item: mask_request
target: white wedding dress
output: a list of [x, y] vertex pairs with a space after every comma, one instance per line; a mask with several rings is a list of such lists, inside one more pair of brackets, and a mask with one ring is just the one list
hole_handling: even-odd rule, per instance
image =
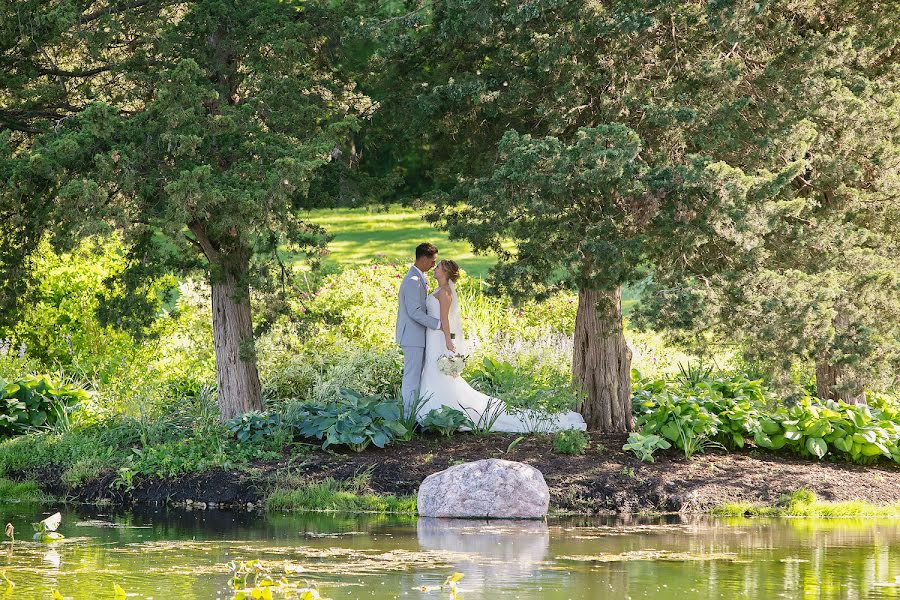
[[[475, 423], [485, 424], [496, 414], [496, 420], [490, 430], [501, 432], [551, 432], [569, 429], [586, 430], [586, 423], [578, 412], [569, 412], [552, 415], [528, 409], [517, 409], [510, 413], [502, 400], [490, 397], [472, 388], [463, 378], [446, 375], [439, 370], [437, 362], [440, 357], [451, 353], [447, 350], [443, 330], [426, 329], [425, 359], [419, 395], [425, 400], [417, 415], [420, 420], [432, 410], [447, 406], [463, 412]], [[450, 331], [455, 334], [455, 343], [458, 351], [464, 352], [464, 341], [462, 335], [457, 296], [454, 287], [451, 282], [452, 302], [449, 317]], [[429, 316], [440, 318], [440, 303], [433, 293], [426, 297], [426, 311]]]

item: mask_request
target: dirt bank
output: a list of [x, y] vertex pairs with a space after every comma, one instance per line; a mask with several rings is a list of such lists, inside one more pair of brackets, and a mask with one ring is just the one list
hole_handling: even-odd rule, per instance
[[113, 474], [107, 474], [75, 490], [67, 490], [59, 479], [58, 470], [49, 470], [38, 478], [48, 492], [90, 502], [105, 500], [117, 503], [179, 503], [189, 500], [220, 506], [245, 506], [249, 501], [257, 507], [277, 481], [289, 474], [314, 482], [330, 477], [344, 481], [368, 472], [368, 487], [379, 494], [412, 495], [426, 476], [460, 462], [488, 458], [500, 458], [528, 463], [542, 472], [550, 488], [552, 510], [601, 514], [649, 511], [672, 512], [704, 512], [722, 503], [742, 501], [774, 504], [782, 493], [806, 487], [822, 499], [834, 501], [857, 499], [880, 503], [900, 501], [900, 470], [893, 463], [862, 467], [841, 462], [821, 462], [785, 455], [751, 451], [699, 454], [689, 461], [671, 450], [660, 454], [655, 463], [643, 463], [634, 456], [621, 450], [625, 436], [595, 434], [586, 455], [576, 457], [552, 454], [550, 437], [530, 436], [508, 449], [517, 436], [457, 434], [451, 438], [424, 436], [383, 449], [370, 448], [361, 453], [311, 451], [276, 461], [257, 463], [241, 471], [214, 471], [167, 480], [137, 480], [133, 490], [111, 489]]

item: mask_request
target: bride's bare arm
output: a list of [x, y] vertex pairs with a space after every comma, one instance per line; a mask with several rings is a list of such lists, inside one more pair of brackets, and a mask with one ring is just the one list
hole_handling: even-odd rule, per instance
[[456, 348], [451, 336], [449, 321], [449, 311], [452, 301], [452, 296], [449, 290], [443, 289], [437, 295], [440, 306], [440, 311], [441, 329], [444, 334], [446, 346], [450, 352], [455, 352]]

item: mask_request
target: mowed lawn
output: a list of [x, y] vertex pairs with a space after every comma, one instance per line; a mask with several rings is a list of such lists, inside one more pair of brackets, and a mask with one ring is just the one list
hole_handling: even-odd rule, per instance
[[[467, 241], [450, 241], [446, 233], [432, 226], [422, 218], [422, 213], [394, 205], [385, 211], [364, 208], [348, 209], [319, 209], [306, 214], [307, 219], [324, 227], [335, 238], [329, 245], [330, 254], [325, 261], [345, 265], [358, 265], [367, 263], [380, 254], [387, 258], [410, 263], [414, 262], [414, 250], [419, 243], [430, 242], [438, 246], [440, 258], [452, 258], [471, 276], [485, 278], [489, 269], [496, 261], [496, 257], [475, 255]], [[639, 289], [627, 287], [623, 290], [623, 312], [628, 313], [637, 302], [640, 294]]]
[[415, 247], [422, 242], [431, 242], [439, 248], [439, 258], [453, 259], [471, 276], [485, 278], [488, 270], [497, 260], [491, 256], [476, 256], [466, 241], [450, 241], [446, 233], [433, 227], [423, 219], [421, 213], [393, 206], [386, 212], [378, 212], [373, 209], [326, 209], [311, 211], [307, 219], [322, 226], [336, 238], [329, 244], [330, 254], [326, 261], [349, 265], [365, 264], [373, 259], [377, 254], [411, 264], [414, 260]]

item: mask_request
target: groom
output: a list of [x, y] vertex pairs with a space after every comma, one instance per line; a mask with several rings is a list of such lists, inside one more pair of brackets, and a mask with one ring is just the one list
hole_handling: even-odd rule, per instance
[[416, 247], [416, 260], [404, 278], [400, 287], [398, 313], [396, 325], [396, 341], [401, 347], [404, 357], [403, 375], [401, 392], [405, 414], [409, 415], [419, 394], [425, 354], [425, 336], [426, 328], [439, 329], [441, 324], [439, 319], [426, 315], [426, 300], [428, 293], [428, 283], [425, 273], [432, 269], [436, 262], [438, 249], [430, 243], [423, 243]]

